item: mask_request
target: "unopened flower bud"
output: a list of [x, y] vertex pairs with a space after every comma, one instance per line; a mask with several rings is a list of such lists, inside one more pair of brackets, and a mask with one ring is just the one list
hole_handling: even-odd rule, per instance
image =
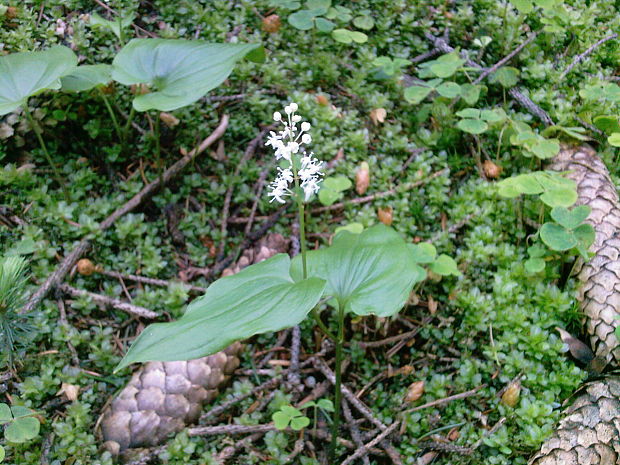
[[302, 119], [300, 115], [295, 115], [292, 117], [292, 121], [296, 123], [297, 122], [301, 121], [301, 119]]
[[306, 144], [310, 144], [312, 140], [310, 134], [304, 134], [302, 137], [302, 143]]
[[301, 125], [301, 130], [305, 132], [309, 131], [311, 128], [311, 127], [310, 123], [306, 122], [303, 122]]
[[281, 113], [276, 111], [273, 115], [273, 120], [276, 121], [281, 121], [282, 117]]

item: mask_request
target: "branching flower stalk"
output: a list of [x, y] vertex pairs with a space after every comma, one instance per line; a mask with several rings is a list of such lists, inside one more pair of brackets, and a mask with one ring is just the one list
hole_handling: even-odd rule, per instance
[[[278, 112], [273, 113], [274, 121], [283, 123], [283, 130], [276, 132], [271, 131], [266, 144], [272, 147], [275, 157], [280, 163], [277, 177], [270, 185], [269, 197], [274, 201], [285, 204], [287, 196], [292, 196], [298, 207], [303, 280], [308, 278], [307, 263], [306, 257], [307, 253], [305, 221], [305, 205], [320, 189], [321, 178], [324, 174], [321, 170], [325, 163], [315, 158], [313, 152], [307, 153], [304, 147], [312, 142], [312, 138], [309, 132], [311, 128], [310, 122], [302, 122], [302, 117], [296, 114], [298, 107], [297, 103], [291, 103], [284, 108], [285, 116]], [[334, 341], [336, 348], [335, 375], [336, 379], [335, 405], [334, 420], [332, 424], [332, 439], [330, 449], [330, 458], [334, 459], [340, 421], [341, 399], [341, 369], [344, 340], [344, 317], [345, 303], [338, 301], [338, 330], [336, 335], [332, 334], [322, 321], [316, 307], [312, 311], [314, 318], [320, 329]]]

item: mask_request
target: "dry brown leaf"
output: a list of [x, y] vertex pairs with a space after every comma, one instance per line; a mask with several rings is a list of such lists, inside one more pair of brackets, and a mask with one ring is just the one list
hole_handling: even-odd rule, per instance
[[460, 433], [458, 429], [456, 428], [454, 428], [448, 433], [447, 438], [451, 441], [455, 441], [460, 438]]
[[8, 6], [5, 12], [5, 17], [10, 20], [11, 19], [15, 19], [18, 15], [18, 11], [17, 7], [12, 6]]
[[435, 315], [437, 311], [438, 305], [437, 301], [434, 300], [432, 296], [429, 296], [428, 299], [428, 308], [431, 315]]
[[164, 112], [160, 112], [159, 116], [161, 121], [169, 128], [173, 128], [179, 124], [180, 120], [176, 117], [170, 113]]
[[417, 464], [415, 465], [427, 465], [431, 463], [439, 454], [438, 452], [434, 451], [429, 451], [417, 459]]
[[520, 398], [521, 384], [519, 380], [510, 383], [504, 392], [501, 398], [501, 402], [505, 405], [514, 408], [517, 404]]
[[210, 154], [212, 158], [218, 161], [226, 161], [227, 159], [225, 151], [225, 147], [224, 142], [221, 138], [218, 143], [217, 147], [215, 151], [211, 151]]
[[378, 209], [377, 214], [379, 221], [388, 226], [392, 226], [391, 225], [393, 221], [393, 210], [391, 206], [387, 206], [389, 207], [382, 207]]
[[147, 85], [143, 83], [139, 83], [141, 84], [134, 84], [130, 86], [130, 90], [133, 95], [143, 95], [149, 93], [150, 93], [150, 91]]
[[276, 14], [272, 14], [267, 16], [262, 19], [262, 30], [268, 33], [274, 33], [278, 32], [281, 26], [281, 22], [280, 17]]
[[328, 98], [324, 95], [320, 94], [316, 96], [316, 102], [320, 105], [325, 106], [329, 105], [329, 101]]
[[483, 163], [483, 170], [487, 178], [494, 179], [498, 179], [504, 169], [500, 166], [489, 160], [485, 160]]
[[363, 195], [367, 190], [370, 183], [370, 179], [369, 166], [367, 162], [362, 162], [356, 172], [356, 191], [359, 195]]
[[411, 365], [405, 365], [388, 374], [388, 377], [392, 377], [396, 376], [401, 375], [407, 376], [411, 374], [415, 371], [414, 367]]
[[61, 385], [61, 389], [55, 394], [58, 396], [64, 395], [68, 400], [73, 402], [77, 400], [80, 388], [79, 386], [63, 382]]
[[421, 398], [424, 393], [425, 381], [416, 381], [409, 386], [406, 394], [404, 400], [405, 402], [410, 403], [414, 402]]
[[386, 110], [383, 108], [377, 108], [370, 111], [370, 117], [372, 121], [375, 125], [377, 125], [384, 122], [387, 114]]
[[585, 344], [576, 338], [566, 331], [558, 327], [555, 328], [559, 333], [563, 343], [567, 344], [569, 350], [572, 356], [579, 361], [585, 364], [587, 364], [595, 358], [594, 354], [590, 348]]

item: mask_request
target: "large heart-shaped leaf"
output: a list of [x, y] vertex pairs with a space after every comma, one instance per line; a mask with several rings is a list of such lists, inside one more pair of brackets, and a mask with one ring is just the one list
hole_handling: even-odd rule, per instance
[[85, 65], [77, 67], [70, 73], [61, 78], [61, 89], [66, 92], [80, 92], [88, 90], [100, 85], [104, 85], [111, 81], [112, 79], [111, 75], [112, 69], [111, 65], [103, 64], [99, 64], [97, 65]]
[[152, 324], [142, 332], [118, 366], [117, 370], [135, 362], [187, 360], [202, 357], [220, 351], [235, 341], [245, 339], [257, 334], [276, 331], [296, 325], [301, 322], [321, 298], [326, 282], [318, 277], [294, 282], [289, 273], [291, 259], [285, 254], [279, 254], [271, 258], [246, 268], [235, 275], [220, 279], [212, 284], [203, 296], [191, 302], [182, 318], [174, 322]]
[[[331, 246], [327, 248], [308, 252], [307, 257], [308, 276], [326, 279], [325, 295], [333, 297], [345, 306], [345, 310], [360, 315], [375, 314], [381, 316], [389, 316], [398, 312], [405, 304], [413, 285], [425, 278], [425, 272], [415, 261], [413, 255], [402, 238], [393, 229], [381, 224], [372, 227], [359, 234], [354, 234], [344, 231], [337, 234]], [[300, 255], [293, 260], [292, 274], [295, 279], [302, 279], [302, 260]]]
[[13, 111], [24, 104], [29, 97], [47, 89], [60, 89], [60, 78], [77, 66], [77, 57], [69, 48], [62, 46], [56, 46], [44, 51], [15, 53], [0, 57], [0, 116]]
[[179, 39], [172, 40], [164, 39], [133, 39], [117, 54], [113, 61], [112, 78], [122, 84], [129, 85], [144, 83], [151, 87], [151, 92], [134, 98], [133, 105], [136, 110], [143, 111], [154, 109], [162, 111], [170, 111], [191, 104], [222, 83], [232, 71], [235, 63], [261, 44], [219, 44]]
[[544, 223], [540, 229], [540, 236], [543, 242], [553, 250], [560, 251], [566, 251], [576, 246], [578, 242], [574, 234], [562, 226], [555, 223]]

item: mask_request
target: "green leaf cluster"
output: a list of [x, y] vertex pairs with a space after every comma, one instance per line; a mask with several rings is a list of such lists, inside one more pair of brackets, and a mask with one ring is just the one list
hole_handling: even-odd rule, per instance
[[280, 430], [283, 430], [290, 426], [293, 430], [297, 431], [301, 430], [309, 425], [310, 419], [306, 416], [298, 409], [289, 405], [283, 405], [280, 409], [272, 415], [272, 419], [276, 428]]
[[591, 210], [589, 206], [581, 205], [569, 210], [565, 207], [559, 206], [554, 207], [551, 211], [551, 216], [554, 222], [547, 222], [543, 224], [540, 230], [540, 239], [551, 249], [557, 251], [566, 251], [574, 249], [585, 259], [589, 258], [588, 249], [595, 239], [595, 231], [591, 224], [584, 223]]
[[23, 443], [32, 440], [39, 434], [40, 426], [39, 420], [34, 416], [35, 412], [25, 407], [19, 406], [10, 406], [4, 403], [0, 403], [0, 425], [5, 425], [4, 436], [7, 441], [14, 443]]
[[527, 195], [539, 195], [541, 201], [552, 208], [557, 207], [568, 207], [574, 204], [577, 199], [576, 183], [572, 180], [564, 177], [559, 173], [550, 171], [536, 171], [511, 177], [496, 183], [497, 191], [501, 197], [514, 198], [524, 194]]
[[328, 206], [333, 204], [343, 198], [344, 192], [352, 187], [352, 183], [346, 176], [333, 176], [325, 178], [322, 184], [321, 189], [318, 194], [319, 200], [323, 205]]
[[451, 81], [444, 81], [441, 79], [437, 78], [426, 81], [422, 84], [413, 85], [405, 89], [404, 96], [409, 103], [416, 104], [420, 103], [433, 92], [442, 97], [449, 98], [461, 97], [467, 104], [474, 104], [479, 98], [481, 86], [467, 83], [462, 85]]
[[490, 110], [487, 109], [481, 110], [473, 108], [464, 108], [455, 114], [461, 118], [457, 124], [457, 127], [463, 131], [472, 134], [480, 134], [488, 130], [491, 125], [499, 125], [506, 121], [507, 116], [503, 109], [497, 108]]

